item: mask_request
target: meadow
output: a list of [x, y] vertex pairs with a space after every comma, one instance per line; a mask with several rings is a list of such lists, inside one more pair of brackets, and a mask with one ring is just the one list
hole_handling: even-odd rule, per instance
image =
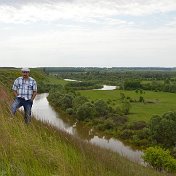
[[[28, 125], [25, 124], [23, 120], [23, 115], [21, 112], [17, 112], [16, 116], [12, 118], [9, 108], [9, 102], [10, 98], [4, 96], [0, 103], [0, 120], [1, 118], [0, 129], [0, 175], [13, 176], [29, 175], [44, 176], [42, 175], [50, 176], [54, 175], [61, 176], [98, 176], [96, 175], [105, 176], [134, 176], [132, 175], [141, 176], [156, 176], [165, 175], [154, 170], [131, 162], [115, 153], [89, 144], [68, 134], [54, 128], [48, 124], [38, 121], [33, 117], [32, 123]], [[0, 90], [5, 89], [1, 84]]]
[[149, 121], [153, 114], [154, 115], [158, 114], [160, 115], [166, 112], [171, 111], [175, 111], [176, 109], [176, 104], [175, 102], [176, 98], [176, 94], [174, 93], [160, 92], [148, 91], [144, 91], [144, 93], [142, 94], [134, 92], [136, 91], [130, 90], [131, 91], [123, 90], [83, 90], [78, 92], [89, 99], [94, 101], [98, 99], [102, 99], [106, 101], [109, 101], [111, 106], [116, 106], [121, 103], [120, 102], [120, 94], [122, 93], [127, 97], [129, 97], [137, 101], [138, 101], [140, 96], [143, 96], [145, 101], [144, 103], [138, 102], [133, 102], [131, 103], [132, 107], [129, 116], [128, 114], [129, 120], [129, 121], [133, 122], [134, 121], [139, 121], [143, 120], [147, 122]]
[[[142, 166], [127, 160], [126, 158], [108, 150], [100, 148], [82, 141], [60, 130], [58, 130], [46, 123], [33, 119], [31, 124], [27, 125], [24, 122], [22, 113], [18, 112], [14, 118], [12, 118], [9, 105], [12, 100], [12, 95], [10, 89], [15, 78], [20, 75], [20, 71], [16, 69], [0, 69], [0, 117], [1, 121], [0, 126], [0, 175], [14, 176], [31, 175], [41, 176], [46, 175], [51, 176], [55, 175], [62, 176], [109, 176], [151, 176], [170, 175], [166, 173], [158, 172], [151, 168]], [[132, 121], [138, 118], [137, 117], [133, 118], [133, 113], [139, 113], [140, 119], [142, 112], [146, 115], [143, 107], [148, 106], [156, 106], [158, 103], [158, 113], [162, 113], [163, 109], [165, 113], [166, 107], [174, 109], [174, 101], [176, 97], [172, 94], [153, 92], [146, 91], [143, 95], [146, 100], [155, 101], [154, 103], [143, 104], [141, 103], [132, 103], [133, 108], [129, 116]], [[110, 103], [114, 107], [119, 101], [121, 91], [127, 96], [131, 96], [129, 97], [136, 99], [141, 96], [133, 91], [122, 91], [118, 90], [112, 91], [79, 91], [82, 95], [86, 96], [92, 100], [100, 99], [111, 100]], [[47, 83], [56, 85], [65, 84], [65, 81], [45, 74], [39, 70], [33, 70], [32, 75], [38, 82], [42, 81], [44, 85]], [[153, 107], [153, 112], [157, 108]], [[162, 103], [163, 107], [159, 109]]]

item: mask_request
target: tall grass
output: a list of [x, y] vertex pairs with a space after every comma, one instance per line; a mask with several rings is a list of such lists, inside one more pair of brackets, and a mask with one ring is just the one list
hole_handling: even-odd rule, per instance
[[[15, 117], [12, 116], [10, 111], [9, 104], [11, 100], [10, 95], [8, 98], [9, 92], [6, 94], [2, 93], [5, 89], [10, 88], [13, 81], [18, 75], [17, 70], [0, 70], [0, 92], [0, 175], [15, 176], [54, 176], [54, 175], [61, 176], [98, 176], [96, 175], [105, 176], [154, 176], [167, 175], [156, 172], [152, 169], [143, 167], [143, 166], [133, 163], [113, 152], [92, 145], [82, 141], [66, 133], [56, 129], [48, 124], [38, 121], [33, 117], [32, 123], [27, 126], [24, 122], [22, 113], [18, 112]], [[41, 75], [37, 74], [38, 79], [44, 78], [41, 72]]]
[[163, 175], [151, 169], [133, 163], [122, 157], [117, 154], [81, 141], [66, 133], [56, 129], [48, 124], [38, 121], [33, 118], [32, 123], [26, 125], [23, 120], [23, 114], [18, 111], [16, 115], [13, 119], [8, 107], [8, 104], [0, 103], [0, 117], [1, 121], [0, 126], [0, 175], [16, 176], [17, 175], [32, 175], [41, 176], [45, 175], [78, 176], [98, 176], [96, 175], [105, 176], [132, 176], [152, 176]]

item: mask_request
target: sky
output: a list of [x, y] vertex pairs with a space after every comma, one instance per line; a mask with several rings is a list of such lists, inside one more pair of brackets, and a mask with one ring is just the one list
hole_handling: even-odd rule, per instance
[[41, 67], [46, 66], [69, 67], [176, 67], [176, 0], [0, 0], [0, 67], [12, 66], [15, 67]]

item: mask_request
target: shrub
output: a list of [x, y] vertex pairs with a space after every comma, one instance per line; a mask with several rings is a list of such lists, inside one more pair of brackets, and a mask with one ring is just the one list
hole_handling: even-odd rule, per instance
[[160, 171], [164, 170], [170, 172], [176, 172], [176, 160], [170, 155], [170, 151], [169, 150], [165, 150], [159, 147], [149, 147], [144, 153], [143, 157], [144, 161], [148, 163], [150, 165], [156, 169]]
[[146, 127], [147, 123], [144, 121], [135, 121], [137, 122], [133, 122], [129, 127], [130, 129], [135, 130], [140, 130]]
[[120, 93], [120, 100], [122, 103], [125, 99], [126, 98], [124, 93]]
[[176, 158], [176, 147], [174, 147], [171, 151], [172, 156], [175, 158]]
[[142, 96], [139, 97], [139, 102], [143, 102], [144, 104], [144, 97]]
[[63, 109], [67, 110], [65, 109], [70, 108], [72, 107], [73, 96], [68, 94], [65, 94], [60, 100], [60, 105]]
[[73, 106], [74, 110], [76, 110], [82, 105], [87, 102], [88, 102], [88, 99], [84, 96], [76, 96], [73, 100]]
[[132, 80], [128, 80], [124, 82], [124, 88], [127, 90], [131, 90], [140, 89], [142, 86], [140, 82], [141, 81]]
[[80, 120], [91, 119], [95, 116], [95, 109], [94, 105], [89, 102], [87, 102], [85, 103], [79, 107], [76, 114], [78, 119]]
[[115, 125], [122, 125], [126, 123], [128, 119], [128, 117], [119, 115], [117, 114], [113, 114], [112, 117], [113, 121]]
[[126, 115], [128, 115], [130, 111], [131, 107], [131, 106], [130, 102], [126, 101], [122, 103], [121, 107], [121, 111]]
[[104, 116], [108, 114], [108, 106], [106, 102], [100, 99], [101, 100], [97, 100], [94, 105], [95, 105], [95, 109], [97, 114], [97, 116]]
[[155, 143], [161, 144], [166, 147], [171, 147], [175, 146], [176, 142], [176, 112], [169, 112], [167, 113], [166, 113], [162, 116], [153, 116], [150, 121], [149, 124], [149, 129], [150, 133], [149, 133], [152, 140]]
[[67, 108], [66, 111], [67, 114], [72, 115], [74, 114], [74, 110], [71, 108]]
[[134, 131], [127, 129], [125, 130], [124, 130], [120, 133], [120, 137], [125, 140], [130, 139], [131, 139], [134, 134]]
[[103, 122], [98, 124], [96, 128], [101, 131], [110, 130], [114, 128], [113, 120], [112, 122], [109, 118], [108, 120], [106, 120]]

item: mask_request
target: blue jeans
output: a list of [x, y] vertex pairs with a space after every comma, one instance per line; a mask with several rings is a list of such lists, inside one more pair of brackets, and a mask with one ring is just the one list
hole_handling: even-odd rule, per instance
[[17, 96], [13, 103], [11, 107], [12, 113], [15, 114], [18, 108], [20, 108], [22, 106], [24, 107], [24, 111], [25, 113], [24, 117], [25, 123], [29, 123], [31, 120], [31, 110], [33, 103], [33, 101], [31, 100], [26, 100], [22, 98], [18, 97]]

